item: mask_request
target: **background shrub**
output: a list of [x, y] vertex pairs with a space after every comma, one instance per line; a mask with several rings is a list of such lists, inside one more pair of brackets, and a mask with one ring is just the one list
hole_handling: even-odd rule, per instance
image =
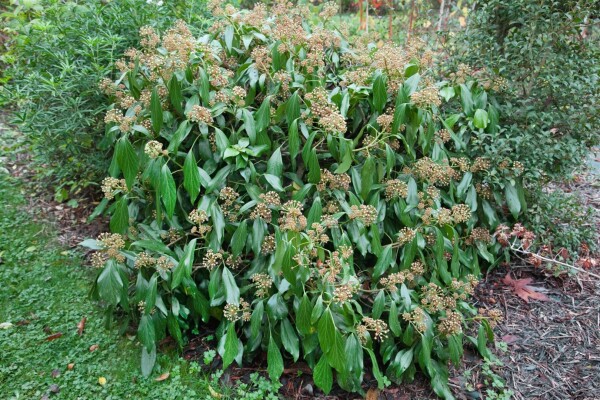
[[[9, 64], [3, 79], [8, 81], [1, 91], [5, 103], [12, 104], [16, 111], [15, 117], [30, 140], [35, 152], [35, 162], [48, 182], [76, 190], [98, 181], [106, 167], [109, 154], [102, 140], [104, 130], [103, 117], [106, 110], [106, 99], [97, 87], [103, 77], [116, 78], [114, 63], [127, 49], [139, 42], [138, 31], [141, 26], [150, 24], [163, 29], [178, 18], [184, 18], [198, 27], [203, 26], [204, 14], [204, 2], [188, 0], [165, 1], [163, 6], [141, 0], [102, 1], [98, 0], [80, 1], [35, 0], [31, 1], [16, 1], [11, 11], [3, 14], [3, 22], [7, 27], [6, 32], [10, 35], [9, 52], [3, 55], [3, 60]], [[67, 191], [60, 191], [59, 200], [67, 196]]]
[[[327, 3], [321, 15], [326, 24], [313, 25], [304, 20], [307, 11], [276, 4], [268, 13], [263, 4], [248, 12], [216, 6], [212, 11], [220, 18], [197, 40], [184, 23], [178, 23], [162, 36], [148, 26], [141, 29], [141, 48], [127, 52], [127, 58], [118, 62], [122, 78], [116, 82], [105, 80], [101, 86], [115, 101], [106, 115], [108, 141], [114, 144], [114, 156], [103, 189], [113, 231], [83, 244], [95, 249], [94, 264], [101, 269], [93, 292], [110, 306], [109, 313], [117, 307], [138, 322], [138, 337], [142, 345], [142, 371], [151, 373], [158, 343], [168, 333], [183, 347], [186, 331], [215, 320], [223, 368], [267, 354], [269, 376], [275, 380], [282, 374], [284, 358], [304, 359], [313, 370], [315, 383], [326, 392], [331, 391], [334, 374], [340, 387], [359, 392], [367, 365], [381, 386], [413, 378], [418, 368], [430, 377], [433, 388], [441, 396], [452, 398], [447, 386], [448, 362], [459, 363], [467, 339], [485, 356], [496, 316], [481, 315], [466, 301], [476, 285], [482, 264], [493, 265], [498, 245], [488, 231], [503, 221], [518, 216], [524, 205], [519, 166], [509, 160], [480, 158], [470, 147], [475, 138], [498, 131], [497, 116], [476, 82], [436, 85], [429, 75], [433, 56], [417, 41], [404, 48], [389, 44], [379, 47], [358, 41], [351, 47], [342, 31], [327, 28], [326, 22], [336, 7]], [[444, 106], [453, 114], [441, 115], [440, 90], [451, 104]], [[483, 321], [475, 334], [465, 321]]]
[[476, 3], [474, 10], [470, 15], [467, 30], [458, 34], [454, 43], [456, 52], [451, 58], [457, 63], [463, 62], [476, 69], [482, 69], [506, 79], [507, 89], [498, 93], [500, 124], [505, 128], [496, 144], [506, 144], [516, 161], [523, 163], [531, 182], [537, 182], [542, 176], [563, 177], [585, 161], [590, 146], [598, 143], [598, 126], [600, 95], [600, 48], [597, 33], [598, 15], [597, 2], [584, 0], [576, 1], [491, 0]]

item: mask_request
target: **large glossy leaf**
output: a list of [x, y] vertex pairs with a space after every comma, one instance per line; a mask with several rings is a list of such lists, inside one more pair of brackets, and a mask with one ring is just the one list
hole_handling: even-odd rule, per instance
[[322, 355], [314, 369], [313, 374], [313, 379], [315, 384], [326, 394], [327, 394], [331, 391], [333, 383], [333, 375], [332, 370], [327, 360], [327, 355]]
[[150, 106], [152, 127], [155, 133], [159, 134], [162, 128], [163, 124], [163, 112], [162, 107], [161, 100], [155, 87], [152, 92], [151, 98], [151, 102]]
[[184, 176], [184, 181], [183, 183], [184, 187], [190, 196], [190, 201], [194, 203], [200, 191], [200, 175], [196, 160], [192, 150], [191, 149], [188, 153], [184, 162], [184, 166], [183, 170]]
[[171, 217], [173, 216], [176, 202], [176, 188], [175, 181], [171, 172], [167, 164], [164, 164], [161, 169], [160, 190], [161, 198], [168, 216]]
[[124, 284], [120, 276], [116, 262], [112, 259], [109, 259], [106, 264], [103, 270], [99, 276], [97, 282], [99, 294], [103, 300], [112, 305], [117, 305], [121, 299], [122, 289]]
[[236, 283], [233, 275], [229, 269], [226, 266], [223, 270], [222, 278], [224, 287], [225, 288], [226, 298], [227, 303], [232, 304], [239, 305], [240, 291]]
[[115, 148], [115, 154], [118, 166], [123, 173], [128, 188], [131, 189], [137, 175], [139, 167], [139, 160], [134, 148], [125, 135], [117, 141]]
[[281, 321], [281, 337], [282, 343], [287, 352], [293, 356], [294, 361], [297, 361], [299, 357], [299, 340], [295, 330], [287, 317]]
[[278, 380], [282, 374], [284, 369], [283, 359], [279, 349], [272, 335], [270, 336], [267, 353], [267, 370], [270, 378], [274, 380]]

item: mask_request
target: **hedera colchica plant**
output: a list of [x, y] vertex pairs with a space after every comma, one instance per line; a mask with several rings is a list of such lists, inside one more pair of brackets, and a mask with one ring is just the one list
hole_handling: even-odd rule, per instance
[[[460, 363], [466, 337], [486, 356], [486, 343], [493, 338], [489, 323], [467, 302], [480, 274], [480, 262], [494, 264], [495, 241], [489, 232], [503, 215], [504, 196], [492, 196], [488, 173], [492, 160], [468, 157], [469, 138], [496, 128], [492, 119], [483, 127], [477, 120], [467, 130], [452, 131], [457, 122], [478, 119], [472, 110], [445, 119], [440, 113], [441, 99], [429, 73], [433, 57], [417, 41], [404, 48], [390, 44], [379, 47], [359, 42], [351, 46], [342, 30], [327, 29], [327, 20], [335, 10], [331, 4], [324, 8], [319, 25], [310, 25], [303, 17], [309, 11], [278, 2], [269, 11], [260, 3], [251, 11], [240, 11], [230, 6], [212, 8], [217, 20], [208, 34], [196, 39], [182, 21], [160, 37], [152, 28], [142, 28], [141, 50], [130, 50], [119, 64], [122, 74], [117, 82], [103, 81], [102, 86], [114, 99], [114, 106], [106, 116], [108, 137], [114, 141], [114, 158], [103, 188], [106, 198], [98, 209], [111, 212], [110, 232], [83, 243], [98, 250], [92, 262], [101, 269], [93, 292], [110, 306], [109, 313], [118, 307], [138, 322], [138, 337], [142, 345], [142, 370], [151, 373], [158, 343], [168, 333], [183, 347], [185, 332], [215, 319], [223, 367], [250, 361], [258, 354], [266, 351], [269, 377], [278, 380], [284, 369], [284, 359], [303, 360], [313, 369], [315, 384], [328, 394], [335, 380], [344, 390], [360, 392], [365, 369], [369, 367], [381, 388], [389, 383], [412, 380], [418, 368], [430, 377], [436, 394], [452, 399], [447, 383], [449, 362]], [[476, 337], [465, 335], [468, 320], [483, 320]], [[513, 188], [519, 177], [512, 176], [505, 183]]]

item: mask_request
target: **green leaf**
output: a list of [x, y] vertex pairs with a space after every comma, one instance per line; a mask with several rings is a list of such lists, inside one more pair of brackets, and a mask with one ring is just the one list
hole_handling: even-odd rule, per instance
[[488, 114], [485, 110], [481, 109], [477, 109], [475, 112], [473, 119], [474, 126], [480, 129], [485, 129], [487, 126], [489, 121]]
[[298, 120], [294, 120], [290, 126], [288, 132], [288, 145], [291, 161], [292, 159], [292, 168], [295, 169], [296, 158], [299, 153], [300, 143], [298, 128]]
[[283, 192], [284, 190], [283, 185], [282, 187], [281, 179], [277, 176], [271, 174], [265, 173], [263, 176], [267, 181], [273, 188], [274, 189], [279, 192]]
[[516, 220], [521, 210], [521, 203], [518, 196], [517, 189], [513, 185], [506, 181], [505, 188], [505, 195], [507, 204], [509, 209], [511, 213]]
[[183, 339], [181, 329], [178, 321], [176, 317], [170, 312], [167, 318], [167, 327], [170, 334], [173, 339], [178, 343], [179, 349], [183, 349]]
[[171, 217], [173, 216], [176, 202], [176, 187], [174, 179], [170, 170], [167, 164], [164, 164], [161, 169], [160, 192], [162, 200], [166, 210], [168, 216]]
[[224, 348], [224, 352], [222, 356], [223, 366], [224, 371], [235, 359], [238, 353], [238, 338], [235, 331], [235, 324], [232, 322], [229, 324], [225, 339]]
[[161, 129], [163, 124], [163, 113], [162, 109], [161, 100], [158, 94], [156, 87], [152, 91], [150, 107], [151, 114], [152, 128], [156, 134], [160, 134]]
[[451, 86], [447, 86], [440, 89], [440, 94], [446, 101], [446, 102], [450, 100], [451, 98], [455, 96], [455, 91], [453, 87]]
[[465, 115], [470, 116], [473, 112], [473, 101], [472, 97], [471, 92], [468, 87], [464, 84], [460, 84], [461, 90], [461, 101]]
[[457, 188], [457, 197], [462, 199], [466, 193], [467, 189], [470, 187], [472, 179], [472, 173], [470, 172], [466, 172]]
[[319, 183], [321, 178], [320, 167], [317, 156], [316, 150], [313, 147], [310, 151], [307, 164], [308, 168], [308, 181], [315, 184]]
[[247, 224], [246, 219], [240, 223], [233, 236], [231, 241], [232, 251], [234, 257], [238, 257], [241, 253], [245, 246], [247, 239]]
[[321, 348], [327, 355], [327, 358], [331, 366], [338, 370], [344, 370], [346, 362], [345, 351], [344, 349], [345, 345], [343, 338], [340, 332], [338, 332], [335, 326], [331, 310], [327, 309], [320, 318], [318, 326], [318, 337]]
[[278, 147], [273, 153], [269, 159], [267, 163], [267, 173], [275, 176], [281, 179], [283, 171], [283, 162], [281, 152], [281, 147]]
[[332, 370], [327, 360], [327, 355], [322, 355], [314, 369], [313, 374], [313, 378], [315, 385], [321, 389], [326, 395], [331, 391], [333, 382], [333, 377]]
[[448, 347], [451, 361], [458, 367], [463, 354], [462, 335], [452, 335], [448, 337]]
[[146, 347], [142, 347], [141, 358], [141, 369], [143, 377], [147, 377], [151, 374], [156, 361], [156, 347], [152, 348], [149, 353]]
[[194, 260], [194, 254], [196, 246], [196, 237], [185, 246], [184, 255], [180, 260], [178, 264], [173, 271], [172, 279], [171, 284], [171, 289], [176, 289], [185, 278], [190, 278], [192, 273], [192, 267]]
[[272, 380], [279, 380], [283, 372], [284, 368], [283, 359], [279, 349], [271, 333], [269, 341], [267, 355], [267, 369], [269, 376]]
[[169, 82], [169, 89], [170, 101], [171, 103], [179, 114], [183, 115], [184, 111], [182, 105], [183, 99], [181, 91], [181, 84], [178, 80], [174, 74]]
[[117, 202], [112, 216], [110, 222], [110, 228], [112, 232], [119, 233], [125, 233], [129, 226], [129, 213], [128, 208], [127, 201], [125, 197], [121, 197]]
[[281, 337], [282, 343], [285, 349], [293, 356], [294, 362], [298, 361], [299, 355], [299, 340], [294, 328], [290, 322], [288, 318], [282, 320], [280, 327], [281, 327]]
[[392, 301], [390, 307], [388, 324], [391, 332], [397, 337], [401, 336], [402, 331], [401, 326], [399, 320], [399, 312], [395, 301]]
[[479, 327], [477, 339], [477, 348], [481, 356], [488, 358], [490, 357], [490, 353], [488, 347], [487, 349], [487, 344], [488, 340], [485, 328], [482, 323]]
[[190, 196], [190, 200], [193, 204], [197, 197], [200, 192], [200, 175], [196, 160], [192, 150], [190, 150], [187, 155], [184, 162], [183, 172], [184, 176], [184, 180], [183, 185], [186, 190]]
[[289, 128], [293, 122], [300, 117], [300, 102], [298, 92], [297, 90], [289, 99], [286, 104], [286, 116], [288, 124]]
[[156, 335], [155, 330], [154, 324], [152, 318], [149, 314], [144, 314], [141, 318], [140, 323], [138, 327], [138, 338], [147, 350], [151, 351], [155, 346]]
[[363, 200], [367, 199], [369, 193], [373, 185], [376, 181], [376, 169], [375, 162], [373, 157], [368, 157], [365, 162], [361, 170], [361, 196]]
[[139, 160], [134, 148], [125, 135], [117, 141], [115, 148], [115, 153], [117, 164], [122, 171], [128, 188], [131, 189], [137, 175], [139, 167]]
[[305, 292], [300, 303], [297, 315], [296, 316], [296, 326], [299, 332], [303, 335], [308, 335], [311, 330], [311, 316], [313, 308], [311, 302]]
[[321, 296], [320, 294], [316, 301], [311, 313], [310, 324], [314, 324], [319, 320], [322, 315], [324, 310], [322, 294]]
[[232, 304], [239, 305], [240, 291], [235, 281], [235, 279], [230, 270], [226, 267], [224, 267], [222, 275], [224, 287], [225, 288], [226, 298], [227, 303]]
[[373, 279], [377, 279], [383, 275], [393, 262], [392, 255], [393, 251], [391, 243], [388, 245], [384, 246], [381, 254], [378, 258], [373, 270]]
[[251, 337], [257, 337], [259, 332], [262, 330], [262, 326], [264, 311], [264, 301], [259, 301], [254, 307], [252, 314], [250, 323], [251, 331]]
[[255, 144], [256, 142], [256, 130], [254, 118], [252, 114], [249, 110], [244, 108], [243, 110], [242, 108], [242, 115], [244, 123], [245, 130], [248, 135], [251, 144]]
[[375, 109], [378, 113], [382, 112], [387, 102], [387, 93], [386, 84], [384, 78], [380, 73], [374, 81], [373, 86], [373, 104]]
[[385, 305], [386, 298], [384, 290], [380, 290], [375, 299], [374, 302], [372, 310], [372, 318], [379, 319], [383, 312]]
[[123, 286], [123, 282], [120, 276], [116, 262], [112, 259], [109, 259], [97, 280], [98, 292], [101, 299], [112, 305], [116, 305], [120, 302]]
[[[270, 105], [271, 101], [268, 95], [263, 101], [259, 109], [255, 112], [256, 122], [256, 129], [258, 132], [262, 132], [266, 130], [270, 123]], [[291, 143], [290, 146], [291, 148]]]

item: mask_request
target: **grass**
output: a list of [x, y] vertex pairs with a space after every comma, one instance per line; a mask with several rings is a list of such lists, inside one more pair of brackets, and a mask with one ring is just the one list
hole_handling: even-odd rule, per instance
[[[115, 329], [105, 329], [102, 310], [88, 298], [93, 272], [81, 266], [81, 255], [75, 251], [62, 249], [54, 237], [52, 225], [36, 222], [27, 206], [22, 184], [4, 172], [0, 172], [0, 307], [0, 367], [0, 397], [14, 399], [39, 399], [46, 395], [56, 398], [73, 399], [103, 398], [108, 399], [148, 398], [159, 399], [194, 399], [206, 397], [209, 393], [209, 378], [200, 372], [197, 365], [180, 359], [175, 355], [162, 355], [159, 359], [159, 366], [151, 378], [144, 380], [139, 371], [139, 348], [135, 340], [120, 336]], [[79, 336], [77, 326], [83, 317], [88, 318], [83, 334]], [[171, 375], [164, 381], [156, 382], [154, 378], [165, 372]], [[63, 335], [53, 340], [46, 339], [59, 332]], [[98, 383], [101, 376], [107, 380], [105, 386]], [[90, 351], [92, 345], [98, 345], [98, 350]], [[75, 364], [72, 370], [67, 369], [70, 363]]]

